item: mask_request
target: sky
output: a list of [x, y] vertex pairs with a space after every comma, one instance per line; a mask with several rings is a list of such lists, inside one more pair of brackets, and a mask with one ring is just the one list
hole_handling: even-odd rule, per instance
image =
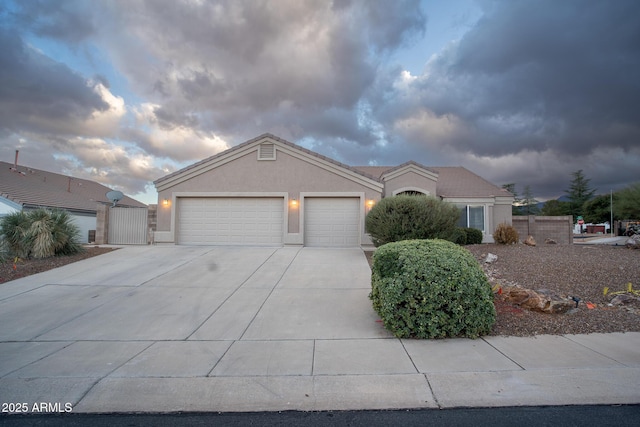
[[565, 195], [574, 172], [581, 169], [599, 195], [610, 193], [640, 180], [640, 3], [636, 0], [219, 0], [34, 0], [22, 1], [0, 0], [0, 160], [12, 163], [19, 149], [19, 164], [97, 181], [146, 203], [158, 202], [153, 180], [267, 132], [350, 165], [396, 165], [412, 160], [427, 166], [463, 166], [497, 185], [514, 183], [520, 195], [526, 185], [540, 201]]

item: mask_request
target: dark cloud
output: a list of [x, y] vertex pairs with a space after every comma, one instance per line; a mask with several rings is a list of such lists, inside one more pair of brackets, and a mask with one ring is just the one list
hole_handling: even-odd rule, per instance
[[439, 116], [450, 114], [460, 118], [467, 131], [462, 138], [449, 141], [459, 149], [483, 155], [502, 155], [530, 150], [537, 152], [552, 149], [561, 153], [587, 153], [603, 146], [629, 149], [635, 146], [640, 136], [640, 110], [636, 105], [640, 90], [640, 25], [636, 18], [640, 8], [636, 1], [548, 1], [486, 2], [485, 14], [458, 44], [445, 51], [430, 65], [426, 75], [416, 81], [413, 87], [419, 95], [419, 104]]
[[[12, 24], [0, 28], [0, 137], [35, 153], [36, 140], [47, 153], [63, 153], [77, 172], [94, 173], [112, 181], [123, 179], [132, 190], [146, 187], [148, 177], [203, 158], [262, 133], [271, 132], [349, 164], [397, 164], [412, 159], [428, 165], [463, 165], [499, 184], [511, 182], [530, 186], [539, 198], [561, 195], [575, 169], [583, 169], [596, 188], [623, 186], [635, 178], [640, 153], [640, 109], [635, 106], [640, 94], [640, 4], [635, 0], [523, 0], [480, 0], [481, 12], [477, 22], [464, 21], [466, 33], [460, 39], [450, 41], [434, 58], [421, 58], [427, 65], [422, 75], [411, 75], [392, 59], [426, 33], [427, 20], [419, 1], [351, 0], [317, 1], [284, 0], [274, 1], [234, 0], [177, 2], [173, 0], [54, 1], [0, 3], [0, 18]], [[59, 44], [96, 68], [108, 62], [108, 70], [93, 69], [85, 76], [29, 46], [35, 38]], [[114, 93], [125, 88], [133, 93]]]
[[[127, 2], [127, 7], [113, 11], [119, 22], [135, 31], [147, 55], [139, 55], [135, 50], [117, 49], [120, 60], [140, 88], [147, 88], [148, 94], [175, 111], [194, 109], [209, 112], [211, 122], [226, 132], [238, 125], [245, 127], [253, 122], [256, 115], [269, 115], [280, 108], [288, 114], [279, 121], [306, 121], [326, 108], [353, 110], [373, 82], [380, 67], [381, 56], [373, 54], [397, 48], [423, 32], [426, 19], [415, 0], [397, 3], [360, 1], [346, 2], [302, 2], [295, 0], [274, 2], [233, 1], [181, 3], [172, 1]], [[150, 53], [155, 59], [155, 67], [144, 66]], [[150, 84], [148, 70], [159, 70]], [[358, 128], [358, 121], [352, 121], [351, 128]]]
[[110, 107], [87, 83], [84, 79], [66, 66], [47, 57], [25, 44], [21, 38], [6, 28], [0, 28], [0, 43], [3, 47], [0, 54], [0, 128], [14, 131], [23, 130], [43, 132], [80, 132], [74, 126], [88, 118], [95, 111], [105, 111]]

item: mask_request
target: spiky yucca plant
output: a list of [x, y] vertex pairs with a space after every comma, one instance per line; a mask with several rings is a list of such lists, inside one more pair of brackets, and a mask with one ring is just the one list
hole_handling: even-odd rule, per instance
[[26, 239], [26, 235], [30, 226], [30, 222], [28, 216], [23, 212], [16, 212], [6, 215], [0, 222], [0, 234], [6, 247], [11, 255], [22, 258], [28, 258], [30, 250]]
[[67, 212], [62, 210], [38, 209], [27, 213], [21, 212], [7, 216], [0, 221], [0, 231], [6, 244], [13, 255], [22, 258], [27, 258], [31, 256], [38, 258], [44, 258], [55, 255], [69, 255], [77, 253], [83, 250], [82, 246], [77, 242], [79, 230]]

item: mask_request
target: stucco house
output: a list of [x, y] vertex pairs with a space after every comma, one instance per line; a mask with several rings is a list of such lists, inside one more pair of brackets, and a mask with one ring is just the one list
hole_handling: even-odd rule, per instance
[[345, 247], [369, 246], [372, 242], [364, 229], [364, 220], [367, 213], [381, 198], [407, 192], [431, 195], [455, 204], [462, 210], [461, 225], [482, 229], [485, 241], [492, 241], [491, 233], [500, 222], [511, 222], [513, 195], [462, 167], [426, 167], [412, 161], [393, 167], [349, 166], [270, 134], [264, 134], [154, 181], [158, 194], [157, 226], [154, 240], [158, 243], [242, 245], [291, 245]]
[[[39, 208], [59, 208], [68, 211], [73, 221], [80, 229], [79, 242], [88, 243], [97, 226], [97, 209], [99, 205], [111, 205], [105, 194], [113, 189], [93, 181], [64, 175], [24, 166], [17, 163], [18, 157], [16, 153], [16, 160], [13, 164], [5, 162], [0, 162], [0, 217], [16, 211], [26, 211]], [[117, 206], [143, 208], [147, 205], [126, 196], [118, 202]]]

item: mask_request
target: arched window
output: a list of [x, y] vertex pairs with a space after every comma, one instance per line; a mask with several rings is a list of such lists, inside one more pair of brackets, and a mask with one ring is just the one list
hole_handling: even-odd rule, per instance
[[424, 196], [428, 195], [424, 193], [419, 191], [409, 190], [408, 191], [404, 191], [397, 194], [395, 195], [401, 195], [418, 196]]
[[392, 195], [410, 195], [414, 196], [417, 195], [426, 196], [430, 195], [430, 192], [426, 190], [416, 187], [404, 187], [402, 188], [398, 188], [397, 190], [393, 191]]

